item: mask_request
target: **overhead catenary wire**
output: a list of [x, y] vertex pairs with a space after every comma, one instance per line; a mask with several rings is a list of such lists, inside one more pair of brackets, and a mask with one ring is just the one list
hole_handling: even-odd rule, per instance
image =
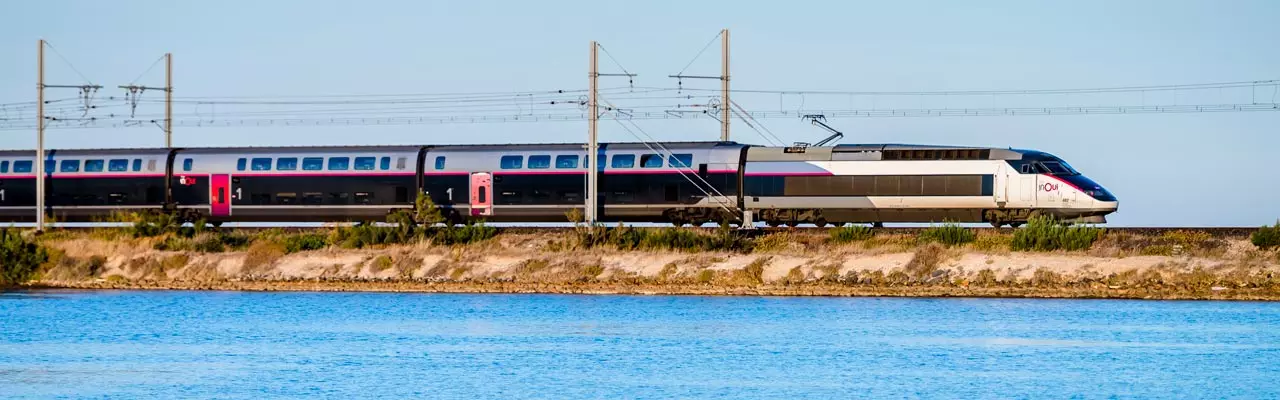
[[94, 83], [82, 73], [65, 57], [52, 45], [52, 43], [46, 40], [47, 41], [43, 41], [44, 46], [52, 50], [55, 55], [60, 59], [74, 72], [81, 77], [86, 84], [93, 85]]

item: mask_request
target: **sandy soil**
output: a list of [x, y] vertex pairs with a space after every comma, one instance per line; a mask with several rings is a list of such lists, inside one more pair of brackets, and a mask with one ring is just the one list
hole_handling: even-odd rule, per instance
[[840, 245], [794, 245], [775, 250], [748, 254], [597, 250], [549, 251], [541, 239], [516, 235], [476, 245], [450, 247], [422, 244], [355, 250], [333, 248], [292, 254], [254, 250], [219, 253], [155, 251], [153, 241], [79, 238], [46, 243], [65, 254], [35, 285], [95, 288], [279, 290], [378, 290], [405, 291], [831, 295], [1073, 297], [1280, 299], [1280, 255], [1256, 250], [1241, 239], [1228, 240], [1224, 250], [1208, 255], [1099, 256], [1100, 251], [1039, 253], [977, 250], [965, 248]]

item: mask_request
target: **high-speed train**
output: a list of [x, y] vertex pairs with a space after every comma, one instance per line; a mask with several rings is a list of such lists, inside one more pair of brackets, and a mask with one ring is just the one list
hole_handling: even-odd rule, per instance
[[[429, 196], [451, 221], [532, 222], [565, 222], [571, 209], [583, 210], [588, 167], [599, 170], [598, 220], [612, 222], [669, 222], [678, 225], [743, 221], [747, 217], [773, 225], [909, 222], [976, 222], [1017, 226], [1038, 214], [1066, 221], [1100, 223], [1119, 206], [1116, 197], [1054, 155], [1033, 150], [893, 144], [857, 144], [826, 147], [767, 147], [727, 142], [605, 143], [593, 158], [578, 144], [200, 148], [47, 150], [46, 208], [57, 222], [101, 221], [115, 212], [169, 212], [189, 221], [231, 222], [301, 222], [376, 221], [397, 210], [412, 210], [419, 193]], [[1, 151], [0, 156], [0, 222], [30, 222], [35, 220], [36, 180], [33, 151]]]

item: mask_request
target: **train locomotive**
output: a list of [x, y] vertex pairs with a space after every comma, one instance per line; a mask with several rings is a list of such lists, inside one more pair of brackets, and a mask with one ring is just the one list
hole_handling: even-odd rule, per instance
[[[1057, 157], [1041, 151], [993, 148], [889, 144], [771, 147], [725, 142], [603, 143], [597, 155], [588, 155], [581, 144], [286, 147], [49, 150], [46, 154], [46, 209], [57, 222], [99, 222], [118, 212], [167, 212], [188, 221], [229, 222], [308, 222], [377, 221], [394, 212], [413, 209], [420, 193], [430, 197], [448, 219], [457, 223], [473, 221], [544, 223], [567, 221], [572, 210], [582, 211], [588, 167], [599, 169], [599, 221], [664, 222], [676, 224], [741, 223], [748, 218], [771, 225], [924, 222], [985, 222], [995, 226], [1018, 226], [1037, 214], [1076, 222], [1100, 223], [1118, 208], [1116, 197]], [[0, 222], [31, 222], [35, 220], [36, 180], [33, 151], [0, 151]]]

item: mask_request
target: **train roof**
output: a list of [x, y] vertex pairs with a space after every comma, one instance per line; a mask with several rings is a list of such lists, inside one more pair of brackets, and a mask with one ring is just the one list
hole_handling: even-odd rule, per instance
[[[435, 145], [378, 145], [268, 146], [214, 147], [174, 147], [185, 153], [216, 153], [227, 152], [262, 153], [286, 151], [291, 152], [339, 152], [348, 151], [353, 152], [376, 151], [416, 151], [423, 146], [432, 149], [463, 151], [475, 151], [513, 149], [528, 150], [583, 149], [584, 143], [541, 143], [519, 144], [457, 144]], [[83, 149], [48, 149], [59, 154], [92, 154], [96, 155], [115, 154], [166, 154], [169, 149], [161, 148], [85, 148]], [[735, 142], [703, 141], [694, 141], [674, 142], [664, 141], [659, 143], [668, 148], [690, 149], [726, 147], [739, 147], [743, 145]], [[653, 143], [635, 142], [602, 142], [601, 146], [613, 149], [648, 149]], [[28, 150], [0, 150], [0, 155], [9, 156], [27, 155], [33, 153], [34, 149]]]

